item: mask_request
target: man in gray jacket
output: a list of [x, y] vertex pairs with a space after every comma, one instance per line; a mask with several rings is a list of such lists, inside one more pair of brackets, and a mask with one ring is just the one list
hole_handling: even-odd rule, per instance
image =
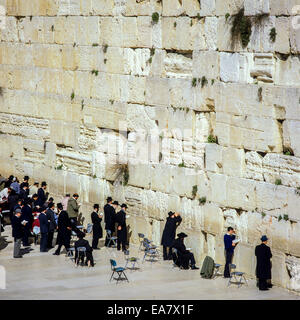
[[67, 208], [67, 212], [71, 222], [72, 226], [76, 227], [78, 222], [77, 219], [78, 219], [79, 209], [80, 205], [77, 202], [79, 195], [76, 193], [72, 195], [74, 196], [68, 200]]

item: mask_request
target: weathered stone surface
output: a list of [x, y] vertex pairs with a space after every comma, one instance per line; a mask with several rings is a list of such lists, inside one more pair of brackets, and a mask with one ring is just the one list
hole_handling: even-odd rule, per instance
[[[188, 233], [187, 245], [192, 247], [197, 260], [202, 262], [206, 255], [211, 255], [218, 263], [224, 264], [223, 234], [228, 226], [234, 226], [241, 240], [236, 250], [234, 261], [240, 270], [255, 277], [254, 249], [263, 233], [268, 235], [273, 255], [274, 283], [298, 291], [298, 265], [299, 250], [300, 162], [299, 55], [298, 0], [201, 0], [170, 0], [166, 1], [146, 0], [124, 0], [19, 1], [7, 0], [0, 3], [6, 6], [7, 16], [0, 23], [0, 119], [1, 175], [28, 175], [35, 180], [48, 180], [49, 192], [59, 201], [64, 193], [80, 192], [81, 211], [84, 224], [89, 222], [93, 202], [103, 206], [108, 195], [129, 205], [131, 241], [137, 242], [137, 232], [142, 231], [159, 246], [168, 210], [179, 211], [184, 219], [178, 230]], [[231, 29], [234, 17], [243, 6], [252, 23], [251, 37], [247, 46], [243, 47], [240, 40], [233, 38]], [[275, 27], [276, 39], [272, 40], [270, 34]], [[157, 21], [151, 17], [156, 11], [159, 17]]]

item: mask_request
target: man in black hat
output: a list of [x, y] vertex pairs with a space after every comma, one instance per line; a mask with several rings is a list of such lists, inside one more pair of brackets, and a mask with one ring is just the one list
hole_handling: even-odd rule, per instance
[[182, 220], [179, 213], [175, 213], [170, 211], [168, 214], [162, 236], [161, 245], [163, 245], [163, 259], [166, 260], [172, 260], [172, 252], [171, 247], [175, 239], [176, 233], [176, 228], [178, 227]]
[[127, 234], [126, 217], [126, 212], [127, 206], [126, 204], [122, 204], [121, 206], [121, 210], [117, 213], [116, 217], [117, 227], [117, 250], [120, 250], [122, 245], [122, 251], [126, 251]]
[[20, 189], [22, 189], [24, 185], [24, 184], [28, 184], [29, 187], [29, 176], [25, 175], [27, 176], [24, 176], [23, 182], [20, 184]]
[[103, 233], [101, 225], [102, 217], [102, 216], [103, 215], [99, 214], [99, 204], [94, 204], [93, 208], [94, 210], [91, 215], [91, 218], [93, 226], [93, 233], [92, 248], [96, 250], [99, 250], [98, 246], [98, 242], [101, 237], [102, 239]]
[[186, 248], [184, 244], [184, 238], [188, 236], [184, 233], [180, 233], [176, 236], [178, 237], [173, 243], [172, 247], [176, 249], [177, 249], [179, 261], [181, 265], [184, 269], [189, 269], [189, 265], [193, 271], [199, 269], [196, 265], [195, 259], [193, 253], [192, 253], [188, 250], [186, 250]]
[[80, 254], [77, 249], [80, 247], [85, 247], [86, 249], [86, 253], [85, 251], [86, 257], [86, 259], [85, 264], [89, 266], [94, 267], [94, 261], [92, 252], [93, 250], [90, 246], [88, 241], [84, 239], [86, 233], [80, 232], [77, 235], [78, 239], [75, 243], [74, 245], [75, 247], [75, 261], [76, 263], [78, 258], [84, 259], [84, 257], [77, 256]]
[[41, 207], [43, 207], [48, 198], [49, 193], [47, 191], [46, 193], [47, 184], [44, 180], [41, 185], [41, 188], [38, 189], [38, 199], [37, 204]]
[[16, 210], [11, 220], [12, 228], [12, 235], [14, 239], [14, 246], [13, 257], [16, 258], [22, 258], [21, 249], [21, 244], [22, 238], [24, 234], [24, 227], [27, 223], [27, 221], [22, 220], [21, 215], [21, 209], [16, 209]]
[[271, 262], [272, 254], [270, 249], [267, 245], [268, 240], [267, 236], [263, 235], [261, 238], [262, 243], [255, 248], [255, 254], [257, 258], [256, 275], [258, 279], [258, 282], [259, 290], [264, 290], [262, 291], [268, 290], [272, 287], [272, 283], [267, 284], [267, 280], [271, 280]]
[[48, 242], [49, 223], [46, 212], [47, 208], [45, 207], [44, 207], [40, 209], [41, 212], [38, 218], [40, 223], [40, 231], [41, 235], [40, 246], [40, 252], [47, 252], [48, 250], [47, 246]]
[[59, 255], [60, 253], [61, 247], [64, 245], [67, 251], [70, 247], [71, 233], [72, 227], [67, 211], [63, 210], [63, 206], [60, 202], [57, 205], [58, 215], [59, 213], [57, 226], [58, 234], [57, 240], [58, 244], [58, 248], [57, 249], [53, 255]]
[[[109, 230], [111, 233], [112, 236], [114, 229], [114, 225], [115, 221], [114, 220], [115, 210], [112, 204], [113, 199], [110, 197], [107, 198], [107, 203], [104, 207], [104, 214], [105, 230]], [[106, 235], [105, 246], [109, 245], [108, 244], [109, 240], [107, 236]], [[110, 244], [111, 246], [111, 241]]]

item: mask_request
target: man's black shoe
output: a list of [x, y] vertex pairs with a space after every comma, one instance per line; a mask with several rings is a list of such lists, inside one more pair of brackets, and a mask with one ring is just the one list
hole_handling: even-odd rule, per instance
[[195, 266], [191, 266], [191, 269], [194, 270], [198, 270], [199, 268]]
[[270, 289], [266, 288], [261, 288], [258, 290], [263, 291], [268, 291]]
[[61, 254], [56, 252], [54, 253], [52, 254], [54, 255], [59, 255]]
[[94, 250], [100, 250], [100, 248], [91, 248]]
[[15, 256], [17, 257], [13, 257], [16, 258], [23, 258], [23, 256]]

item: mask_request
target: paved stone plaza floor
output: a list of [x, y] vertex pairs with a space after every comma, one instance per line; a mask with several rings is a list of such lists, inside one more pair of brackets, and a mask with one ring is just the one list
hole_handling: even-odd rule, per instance
[[[110, 257], [115, 259], [121, 267], [125, 265], [124, 254], [114, 249], [103, 248], [101, 243], [101, 250], [94, 251], [95, 267], [91, 268], [80, 266], [76, 268], [72, 262], [63, 254], [56, 256], [52, 255], [54, 249], [46, 253], [39, 253], [39, 245], [32, 245], [33, 250], [29, 253], [24, 255], [22, 259], [12, 259], [13, 242], [10, 242], [7, 247], [0, 251], [0, 264], [6, 268], [6, 290], [0, 290], [0, 300], [7, 299], [97, 299], [103, 300], [108, 299], [116, 300], [121, 299], [202, 299], [276, 299], [285, 300], [296, 299], [300, 300], [300, 296], [278, 287], [273, 287], [273, 289], [266, 292], [258, 292], [254, 280], [249, 280], [248, 286], [243, 286], [239, 288], [235, 285], [227, 286], [227, 280], [220, 276], [213, 280], [200, 279], [200, 270], [181, 270], [172, 267], [172, 263], [160, 260], [154, 263], [146, 262], [140, 264], [141, 269], [134, 271], [128, 270], [127, 273], [130, 283], [123, 281], [117, 285], [113, 282], [109, 282], [111, 274], [109, 262]], [[2, 236], [7, 236], [6, 241], [12, 241], [11, 230], [8, 225]], [[130, 253], [136, 254], [142, 259], [143, 253], [138, 251], [138, 247], [133, 247]]]

